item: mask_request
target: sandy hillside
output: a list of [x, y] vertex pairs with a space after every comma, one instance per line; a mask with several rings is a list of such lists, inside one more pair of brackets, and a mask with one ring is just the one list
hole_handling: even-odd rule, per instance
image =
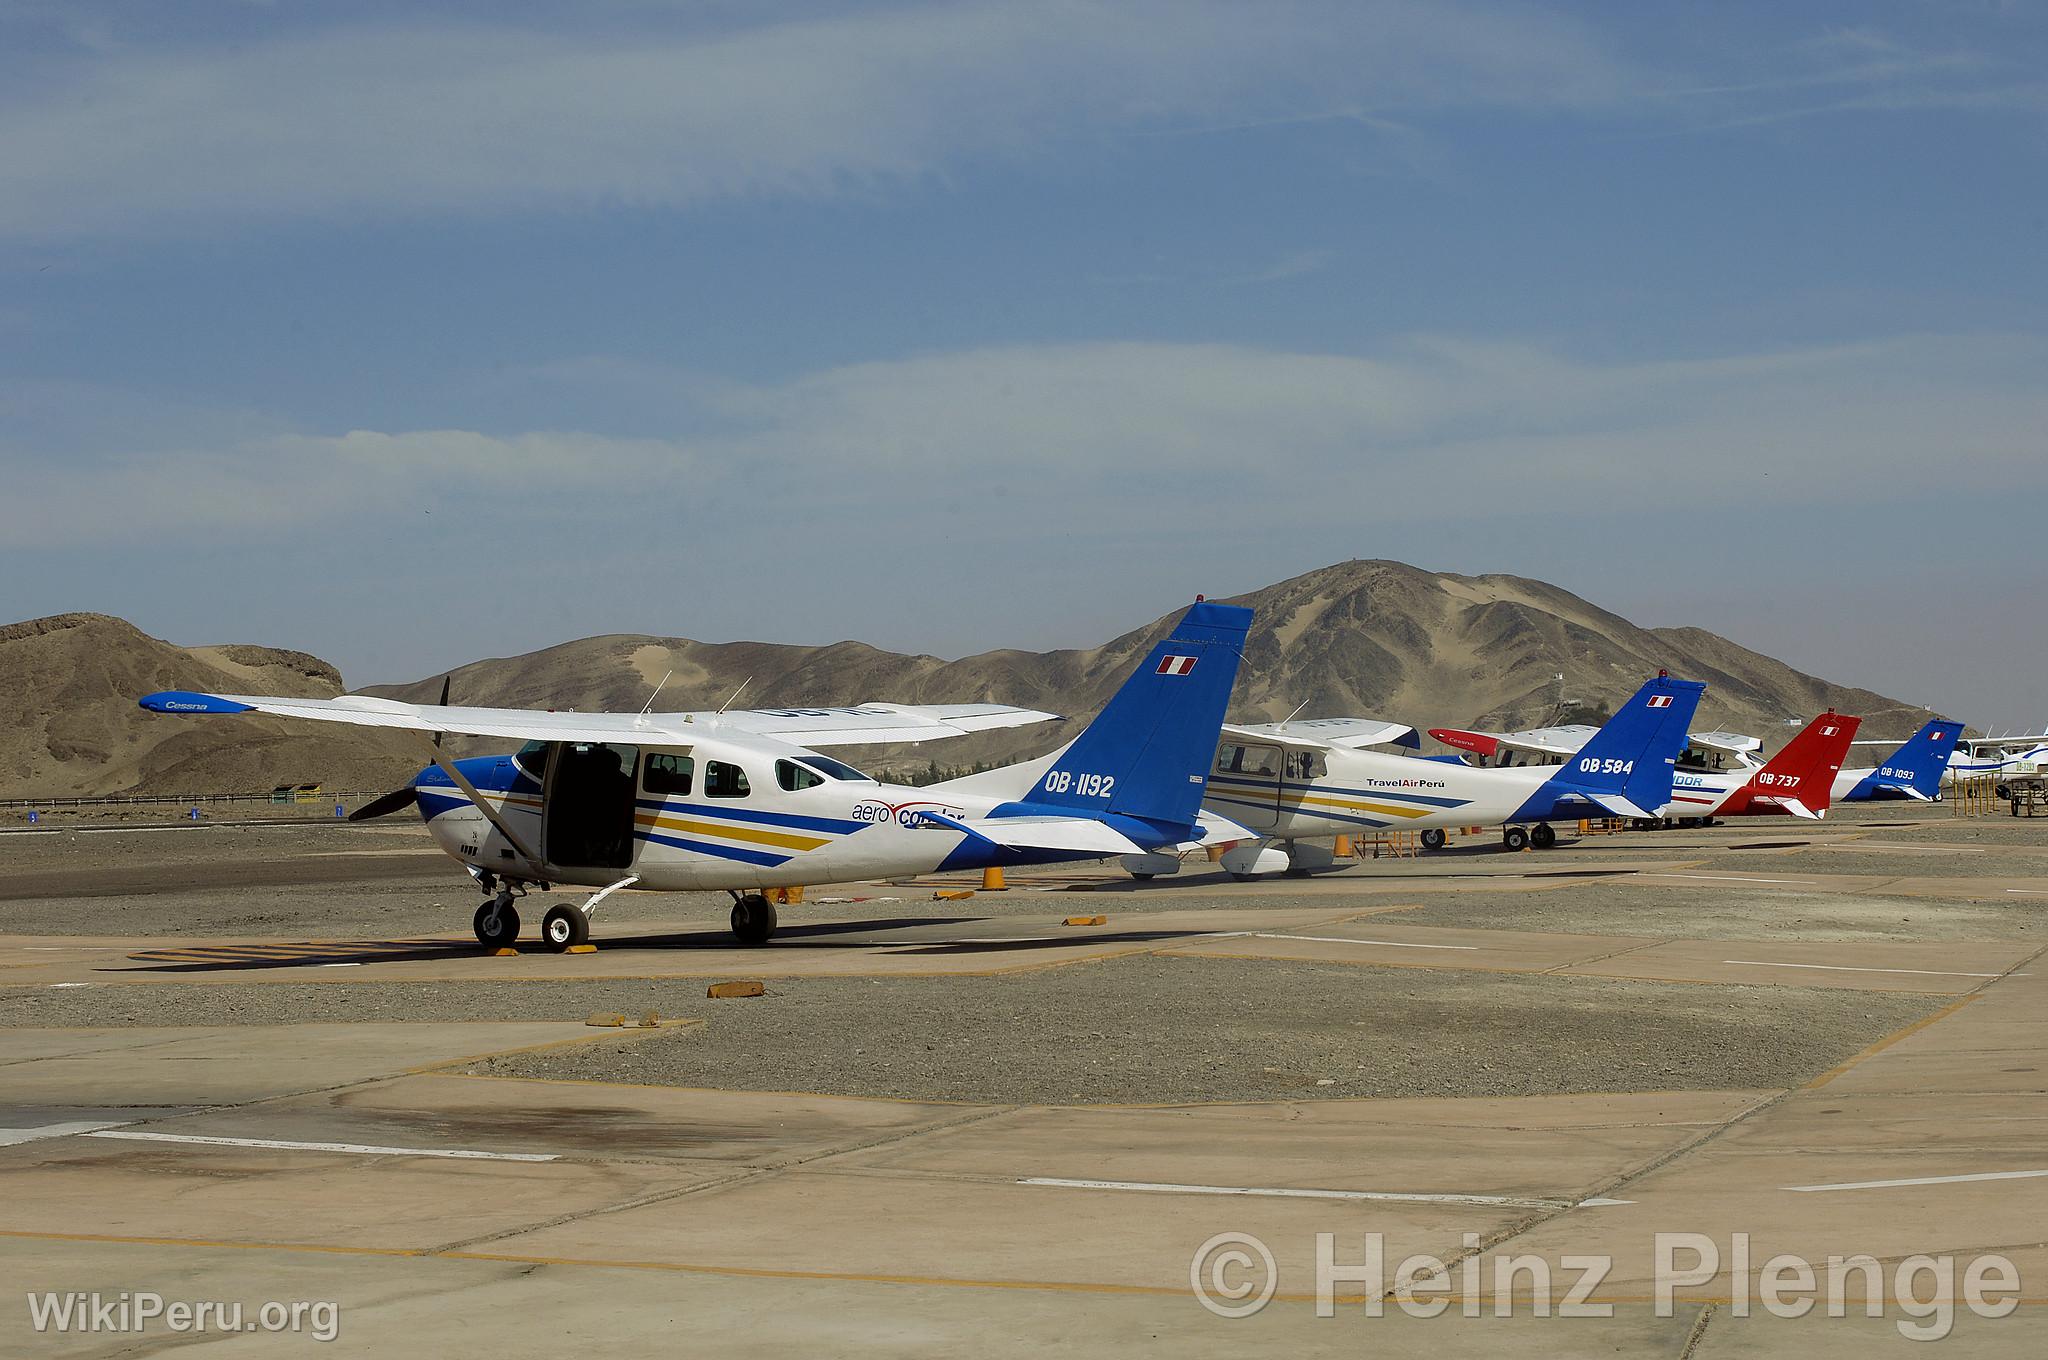
[[[1660, 667], [1711, 685], [1698, 725], [1756, 732], [1777, 745], [1787, 720], [1832, 707], [1865, 716], [1868, 735], [1902, 737], [1926, 717], [1918, 710], [1871, 692], [1834, 685], [1700, 629], [1643, 629], [1560, 588], [1515, 576], [1448, 576], [1386, 561], [1354, 561], [1320, 569], [1239, 598], [1259, 611], [1232, 709], [1242, 719], [1366, 714], [1428, 725], [1526, 726], [1556, 719], [1560, 696], [1605, 711]], [[312, 728], [259, 719], [187, 721], [139, 712], [134, 696], [165, 687], [300, 694], [337, 694], [342, 680], [330, 665], [307, 655], [252, 646], [176, 647], [103, 615], [71, 614], [0, 628], [0, 689], [19, 710], [0, 738], [0, 796], [260, 790], [290, 779], [369, 789], [389, 787], [419, 765], [405, 741], [385, 733]], [[589, 638], [518, 656], [478, 660], [451, 673], [456, 704], [636, 710], [668, 671], [659, 709], [715, 708], [751, 677], [741, 706], [994, 700], [1086, 718], [1099, 708], [1141, 654], [1168, 630], [1179, 611], [1095, 648], [1037, 653], [1002, 650], [955, 660], [888, 653], [851, 640], [815, 647], [623, 635]], [[849, 753], [872, 767], [953, 766], [1039, 754], [1074, 731], [1071, 721], [898, 751]], [[440, 675], [369, 691], [426, 703], [439, 698]], [[451, 742], [451, 750], [503, 749], [505, 742]]]

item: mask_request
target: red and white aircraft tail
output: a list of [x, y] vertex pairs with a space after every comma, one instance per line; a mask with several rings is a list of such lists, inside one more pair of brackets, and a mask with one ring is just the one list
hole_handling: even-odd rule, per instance
[[1829, 808], [1833, 782], [1847, 757], [1861, 719], [1829, 712], [1816, 717], [1716, 811], [1725, 816], [1780, 812], [1807, 819], [1820, 819]]

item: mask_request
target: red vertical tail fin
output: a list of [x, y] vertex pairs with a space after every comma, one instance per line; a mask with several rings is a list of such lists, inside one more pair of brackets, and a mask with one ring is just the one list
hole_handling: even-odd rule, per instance
[[1848, 755], [1861, 719], [1829, 712], [1815, 718], [1760, 769], [1743, 789], [1721, 809], [1723, 815], [1779, 811], [1815, 820], [1825, 814], [1830, 804], [1833, 783]]

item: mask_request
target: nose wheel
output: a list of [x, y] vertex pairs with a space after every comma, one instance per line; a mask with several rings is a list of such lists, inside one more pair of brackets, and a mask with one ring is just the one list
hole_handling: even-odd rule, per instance
[[492, 898], [477, 910], [473, 919], [473, 929], [480, 944], [491, 949], [512, 947], [518, 938], [521, 921], [509, 895], [502, 894]]

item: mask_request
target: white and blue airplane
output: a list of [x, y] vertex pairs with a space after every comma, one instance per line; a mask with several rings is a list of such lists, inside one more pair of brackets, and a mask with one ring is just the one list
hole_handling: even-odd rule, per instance
[[[923, 788], [883, 784], [815, 748], [929, 740], [1050, 720], [1056, 715], [990, 704], [622, 714], [490, 709], [411, 704], [360, 695], [325, 699], [163, 692], [141, 698], [143, 708], [170, 714], [263, 714], [416, 731], [431, 761], [406, 787], [358, 811], [360, 817], [416, 806], [441, 848], [463, 864], [487, 899], [472, 921], [480, 943], [508, 947], [521, 930], [515, 902], [533, 888], [570, 885], [599, 889], [580, 904], [556, 904], [541, 919], [540, 940], [557, 953], [587, 942], [591, 915], [604, 897], [620, 889], [728, 891], [733, 932], [744, 945], [765, 944], [778, 922], [765, 888], [1142, 854], [1247, 834], [1199, 809], [1253, 611], [1198, 600], [1085, 729], [1026, 788], [996, 797], [950, 784]], [[527, 743], [514, 755], [447, 760], [427, 738], [431, 732], [521, 738]]]
[[2031, 775], [2048, 768], [2048, 732], [2035, 734], [1964, 739], [1951, 757], [1947, 774], [1948, 781], [1988, 776]]
[[[1835, 801], [1902, 799], [1933, 801], [1940, 797], [1943, 780], [1950, 768], [1962, 730], [1962, 724], [1941, 718], [1930, 721], [1876, 766], [1845, 769], [1836, 777], [1832, 792]], [[1858, 745], [1882, 743], [1857, 742]]]
[[[1317, 842], [1378, 830], [1420, 830], [1424, 846], [1442, 847], [1447, 827], [1501, 824], [1507, 849], [1555, 844], [1551, 820], [1609, 816], [1650, 817], [1672, 797], [1674, 765], [1705, 686], [1660, 675], [1647, 683], [1563, 765], [1476, 769], [1458, 760], [1405, 757], [1362, 748], [1373, 745], [1412, 745], [1413, 728], [1368, 719], [1341, 718], [1223, 726], [1207, 781], [1204, 817], [1213, 823], [1206, 844], [1235, 840], [1221, 855], [1221, 867], [1238, 879], [1331, 867], [1332, 849]], [[1039, 770], [1061, 753], [1037, 761], [990, 771], [945, 785], [986, 795], [1028, 787]], [[1165, 848], [1123, 857], [1123, 867], [1141, 880], [1179, 871], [1179, 852]]]

